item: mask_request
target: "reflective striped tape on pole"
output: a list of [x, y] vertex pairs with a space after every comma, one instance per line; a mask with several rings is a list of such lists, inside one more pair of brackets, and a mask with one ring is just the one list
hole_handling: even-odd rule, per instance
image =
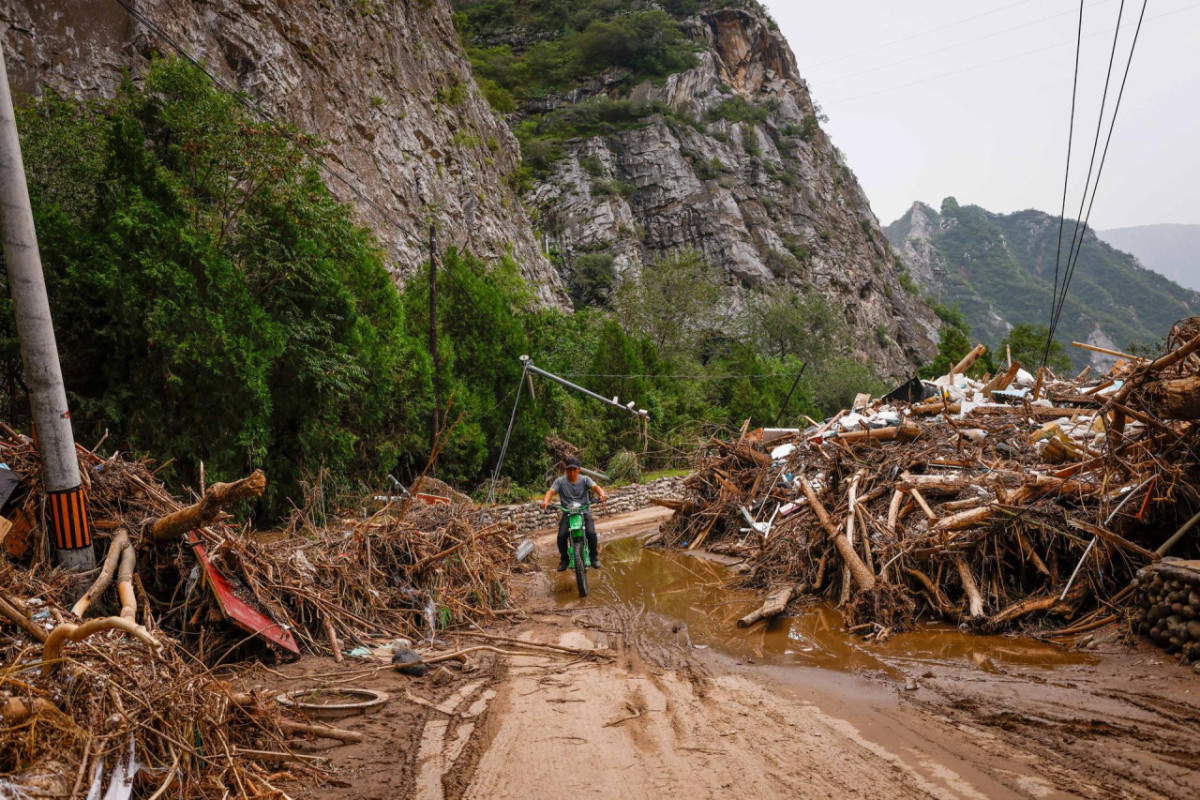
[[55, 546], [58, 551], [79, 551], [92, 549], [91, 527], [85, 490], [81, 485], [75, 489], [55, 492], [47, 492], [47, 506], [49, 522]]

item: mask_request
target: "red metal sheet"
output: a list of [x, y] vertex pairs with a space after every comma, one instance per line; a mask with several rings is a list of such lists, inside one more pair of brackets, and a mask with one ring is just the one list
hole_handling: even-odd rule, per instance
[[276, 623], [261, 612], [240, 599], [235, 595], [231, 584], [211, 562], [203, 545], [194, 531], [188, 533], [188, 539], [204, 572], [225, 617], [248, 633], [260, 636], [293, 653], [299, 654], [299, 649], [290, 631]]

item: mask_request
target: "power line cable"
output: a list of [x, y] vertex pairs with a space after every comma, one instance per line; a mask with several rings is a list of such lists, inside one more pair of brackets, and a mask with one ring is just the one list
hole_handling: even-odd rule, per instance
[[[925, 84], [1034, 55], [1074, 44], [1074, 40], [1065, 40], [1053, 44], [1008, 56], [995, 60], [924, 78], [900, 85], [888, 87], [828, 103], [822, 101], [821, 106], [827, 109], [848, 103]], [[1200, 3], [1195, 3], [1184, 7], [1146, 18], [1145, 22], [1156, 21], [1188, 11], [1200, 8]], [[1085, 40], [1112, 33], [1108, 29], [1084, 36]]]
[[[1013, 27], [990, 33], [976, 38], [963, 41], [887, 63], [847, 75], [826, 79], [815, 79], [819, 84], [829, 84], [847, 80], [939, 54], [991, 39], [1066, 16], [1072, 15], [1073, 11], [1065, 12], [1041, 18]], [[1088, 7], [1092, 8], [1112, 2], [1112, 0], [1099, 0]]]
[[[1085, 235], [1105, 163], [1131, 66], [1143, 21], [1148, 0], [1143, 0], [1143, 4], [1139, 17], [1118, 94], [1097, 173], [1096, 180], [1092, 188], [1092, 193], [1082, 225], [1082, 230]], [[1077, 250], [1075, 261], [1068, 265], [1068, 269], [1063, 290], [1063, 303], [1065, 304], [1066, 296], [1078, 262], [1079, 254]], [[1082, 234], [1080, 240], [1080, 251], [1082, 246]]]
[[760, 380], [767, 380], [783, 378], [795, 379], [796, 373], [758, 374], [747, 374], [743, 375], [729, 374], [722, 375], [650, 374], [616, 374], [594, 373], [558, 373], [563, 377], [583, 378], [587, 377], [608, 378], [625, 378], [632, 379], [636, 378], [649, 379], [658, 378], [680, 380], [735, 380], [739, 379]]
[[839, 56], [833, 59], [810, 65], [809, 69], [813, 69], [852, 58], [902, 43], [920, 38], [944, 30], [989, 16], [1027, 4], [1033, 0], [1022, 0], [1022, 1], [960, 20], [868, 48]]
[[[1065, 216], [1065, 207], [1068, 193], [1071, 157], [1073, 146], [1073, 131], [1076, 106], [1083, 23], [1084, 0], [1080, 0], [1079, 17], [1076, 45], [1076, 49], [1067, 152], [1062, 204], [1060, 211], [1055, 267], [1055, 285], [1051, 301], [1051, 320], [1054, 315], [1054, 304], [1059, 290], [1061, 247]], [[1044, 367], [1048, 362], [1051, 338], [1048, 334], [1046, 346], [1042, 361]]]
[[[1096, 156], [1099, 149], [1099, 140], [1102, 133], [1108, 95], [1119, 38], [1125, 0], [1121, 0], [1116, 27], [1114, 33], [1098, 117], [1094, 141], [1078, 213], [1075, 219], [1070, 248], [1068, 254], [1066, 275], [1062, 292], [1055, 298], [1056, 306], [1051, 317], [1050, 326], [1050, 337], [1056, 330], [1066, 297], [1065, 288], [1072, 270], [1077, 238], [1096, 162]], [[1048, 339], [1047, 354], [1050, 346]]]

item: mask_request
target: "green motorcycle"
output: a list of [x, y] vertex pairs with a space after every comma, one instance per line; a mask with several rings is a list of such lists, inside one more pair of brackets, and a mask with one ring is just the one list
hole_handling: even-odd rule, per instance
[[574, 571], [580, 597], [584, 598], [588, 595], [587, 569], [591, 566], [589, 550], [587, 546], [584, 519], [584, 514], [590, 509], [590, 504], [582, 504], [575, 502], [569, 507], [560, 504], [559, 508], [568, 517], [568, 568]]

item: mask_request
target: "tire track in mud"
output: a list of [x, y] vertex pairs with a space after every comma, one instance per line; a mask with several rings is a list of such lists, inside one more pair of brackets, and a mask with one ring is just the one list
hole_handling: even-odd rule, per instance
[[[1019, 670], [1006, 673], [1004, 681], [980, 681], [948, 670], [927, 685], [929, 696], [918, 699], [914, 704], [931, 713], [938, 713], [965, 729], [984, 727], [1010, 750], [1042, 753], [1038, 768], [1043, 778], [1058, 791], [1093, 800], [1124, 798], [1186, 800], [1200, 796], [1200, 685], [1171, 695], [1169, 689], [1179, 677], [1167, 672], [1138, 675], [1133, 658], [1116, 653], [1094, 669], [1051, 683]], [[1131, 678], [1164, 686], [1162, 693], [1115, 687], [1130, 685]]]
[[[632, 618], [626, 612], [589, 610], [578, 623], [605, 630], [616, 661], [585, 663], [558, 674], [511, 674], [499, 691], [497, 706], [505, 708], [463, 796], [471, 800], [540, 797], [588, 798], [729, 797], [731, 793], [763, 799], [792, 797], [985, 798], [951, 770], [944, 770], [938, 781], [929, 781], [890, 751], [861, 737], [851, 724], [829, 717], [816, 706], [774, 693], [736, 674], [710, 677], [691, 663], [684, 652], [668, 653], [656, 636], [648, 659], [623, 635]], [[526, 633], [540, 640], [579, 648], [592, 640], [580, 629], [563, 631], [565, 619], [554, 625], [541, 625]], [[523, 659], [513, 658], [514, 669]]]

